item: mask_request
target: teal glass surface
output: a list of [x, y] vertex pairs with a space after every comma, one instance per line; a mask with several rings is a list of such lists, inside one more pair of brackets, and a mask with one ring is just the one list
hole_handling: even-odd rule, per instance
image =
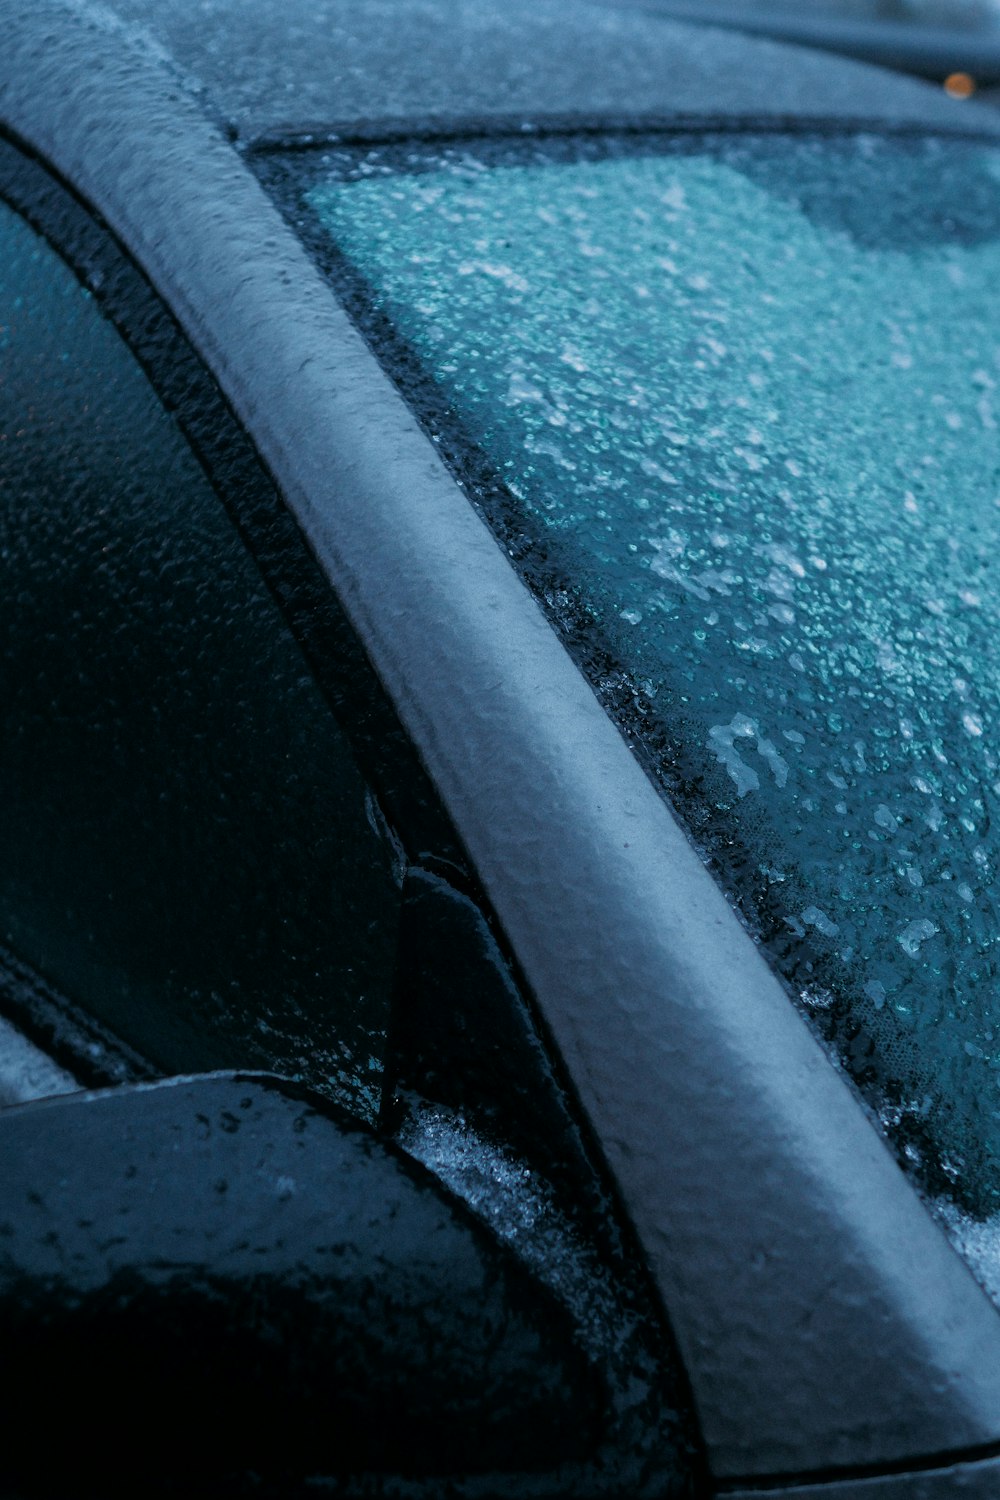
[[1000, 595], [996, 586], [1000, 527], [1000, 153], [966, 142], [720, 137], [664, 147], [641, 143], [444, 151], [435, 158], [384, 154], [330, 162], [307, 198], [341, 261], [341, 283], [361, 289], [370, 331], [391, 325], [397, 366], [434, 430], [453, 434], [495, 477], [479, 489], [488, 516], [515, 514], [531, 541], [525, 566], [584, 660], [605, 664], [594, 680], [637, 741], [792, 989], [880, 1113], [901, 1157], [930, 1191], [984, 1217], [1000, 1198], [1000, 891]]

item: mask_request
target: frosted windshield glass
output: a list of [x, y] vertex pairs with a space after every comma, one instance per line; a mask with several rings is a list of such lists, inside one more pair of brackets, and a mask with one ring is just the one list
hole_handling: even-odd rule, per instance
[[435, 433], [462, 436], [471, 491], [511, 537], [511, 513], [527, 539], [516, 550], [609, 704], [640, 745], [792, 988], [879, 1110], [900, 1154], [929, 1190], [982, 1217], [1000, 1206], [1000, 984], [998, 978], [1000, 736], [1000, 400], [1000, 154], [969, 143], [737, 138], [663, 147], [520, 147], [521, 157], [455, 150], [431, 160], [372, 155], [348, 168], [332, 162], [307, 196], [324, 234], [335, 244], [344, 286], [363, 287], [369, 330], [393, 328], [397, 363]]

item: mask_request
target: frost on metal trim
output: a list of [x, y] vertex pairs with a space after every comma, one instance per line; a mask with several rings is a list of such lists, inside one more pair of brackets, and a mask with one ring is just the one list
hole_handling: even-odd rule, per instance
[[60, 1067], [8, 1021], [0, 1016], [0, 1108], [33, 1100], [73, 1092], [81, 1086], [72, 1075]]
[[442, 1107], [411, 1101], [412, 1107], [397, 1138], [400, 1144], [457, 1195], [572, 1311], [575, 1326], [587, 1352], [595, 1359], [611, 1357], [628, 1368], [633, 1400], [638, 1400], [648, 1371], [641, 1367], [643, 1356], [634, 1340], [642, 1336], [641, 1316], [624, 1311], [601, 1255], [560, 1207], [550, 1186], [510, 1149], [489, 1140], [457, 1114]]
[[432, 380], [443, 413], [488, 458], [548, 557], [556, 561], [601, 642], [623, 666], [645, 720], [660, 726], [662, 765], [696, 837], [716, 856], [782, 972], [884, 1116], [904, 1160], [982, 1215], [1000, 1202], [1000, 1021], [997, 995], [1000, 599], [994, 582], [1000, 532], [999, 155], [968, 143], [741, 138], [657, 150], [633, 143], [556, 158], [537, 145], [501, 162], [456, 149], [406, 171], [375, 153], [350, 172], [334, 171], [308, 194], [320, 222]]

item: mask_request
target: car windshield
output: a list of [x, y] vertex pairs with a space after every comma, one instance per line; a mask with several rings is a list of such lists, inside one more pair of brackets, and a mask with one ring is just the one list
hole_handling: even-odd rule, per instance
[[674, 140], [576, 140], [297, 155], [281, 168], [311, 220], [312, 245], [564, 634], [606, 705], [628, 732], [800, 1002], [875, 1107], [903, 1162], [964, 1234], [1000, 1209], [1000, 597], [995, 572], [1000, 543], [1000, 202], [1000, 151], [965, 141], [731, 135]]

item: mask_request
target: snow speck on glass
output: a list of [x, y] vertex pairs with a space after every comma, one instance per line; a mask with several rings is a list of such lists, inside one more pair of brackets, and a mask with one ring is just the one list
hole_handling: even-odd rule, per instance
[[532, 562], [555, 579], [629, 689], [616, 697], [625, 725], [654, 752], [659, 774], [788, 982], [880, 1113], [902, 1159], [963, 1224], [1000, 1211], [1000, 588], [1000, 153], [967, 142], [719, 137], [669, 147], [637, 141], [355, 158], [349, 170], [331, 160], [307, 198], [343, 269], [423, 378], [425, 417], [461, 434], [531, 538]]

